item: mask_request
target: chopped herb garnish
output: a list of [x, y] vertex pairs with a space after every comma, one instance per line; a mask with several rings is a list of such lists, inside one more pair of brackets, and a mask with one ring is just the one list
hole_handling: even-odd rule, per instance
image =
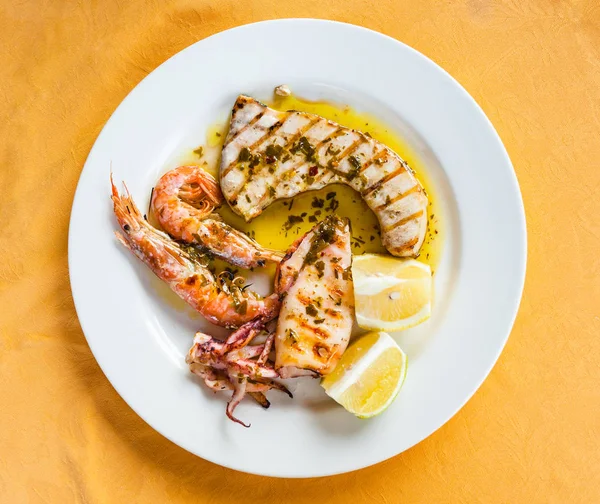
[[336, 196], [336, 192], [328, 192], [326, 196], [326, 200], [329, 200], [335, 197]]
[[245, 147], [240, 150], [240, 153], [238, 157], [238, 161], [241, 162], [249, 161], [252, 157], [250, 151], [247, 147]]
[[284, 224], [283, 226], [284, 230], [289, 230], [295, 225], [299, 223], [304, 222], [304, 220], [301, 216], [297, 215], [289, 215], [287, 220]]
[[287, 338], [292, 340], [292, 344], [296, 343], [298, 339], [296, 332], [292, 329], [287, 329], [286, 334]]
[[305, 257], [305, 264], [311, 264], [318, 259], [318, 254], [332, 242], [335, 235], [335, 230], [330, 219], [329, 219], [322, 222], [315, 232], [315, 237]]
[[315, 161], [315, 154], [316, 150], [314, 146], [312, 146], [306, 137], [302, 136], [290, 150], [291, 154], [296, 154], [300, 152], [304, 154], [307, 161]]
[[307, 305], [305, 309], [307, 314], [308, 315], [313, 317], [317, 315], [318, 313], [318, 311], [316, 307], [311, 303], [308, 305]]
[[251, 157], [249, 164], [249, 168], [251, 169], [258, 165], [260, 162], [260, 158], [258, 155], [256, 156]]
[[265, 152], [266, 156], [272, 157], [276, 159], [279, 159], [283, 151], [283, 147], [280, 145], [271, 144], [266, 147]]
[[325, 201], [323, 199], [316, 197], [314, 197], [312, 202], [311, 205], [314, 208], [323, 208], [324, 206]]
[[320, 260], [315, 263], [315, 266], [318, 272], [318, 278], [322, 278], [324, 275], [324, 271], [325, 265], [323, 261], [321, 260]]
[[327, 149], [326, 154], [335, 156], [339, 154], [341, 151], [341, 149], [334, 149], [332, 144], [330, 144]]
[[327, 208], [327, 211], [334, 212], [338, 209], [340, 203], [334, 196], [329, 202], [329, 204]]
[[234, 301], [234, 308], [235, 312], [241, 315], [245, 315], [247, 310], [247, 302], [248, 301], [244, 300], [242, 302], [236, 303]]
[[356, 169], [360, 169], [361, 165], [361, 164], [357, 157], [352, 155], [348, 157], [348, 159], [349, 163]]
[[351, 166], [351, 169], [346, 173], [346, 177], [348, 180], [352, 180], [358, 175], [361, 165], [361, 164], [357, 157], [353, 156], [349, 156], [348, 159]]
[[336, 169], [339, 164], [340, 163], [333, 158], [327, 162], [327, 168], [332, 169]]

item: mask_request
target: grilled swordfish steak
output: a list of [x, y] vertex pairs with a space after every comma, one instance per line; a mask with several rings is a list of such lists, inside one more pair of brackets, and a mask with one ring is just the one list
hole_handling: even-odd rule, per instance
[[229, 131], [222, 150], [220, 170], [220, 182], [222, 191], [232, 209], [248, 221], [255, 217], [278, 198], [289, 198], [306, 191], [320, 189], [329, 184], [344, 183], [356, 190], [376, 215], [379, 221], [383, 244], [392, 255], [399, 256], [413, 256], [418, 254], [426, 233], [428, 199], [414, 173], [404, 160], [383, 144], [360, 132], [340, 125], [317, 115], [295, 111], [280, 112], [272, 109], [250, 97], [241, 95], [237, 100], [233, 108]]
[[275, 336], [275, 368], [281, 377], [286, 378], [303, 375], [323, 376], [331, 372], [345, 350], [350, 337], [354, 318], [354, 298], [351, 271], [351, 237], [348, 220], [333, 215], [326, 218], [300, 239], [294, 243], [278, 267], [275, 287], [277, 292], [284, 293]]

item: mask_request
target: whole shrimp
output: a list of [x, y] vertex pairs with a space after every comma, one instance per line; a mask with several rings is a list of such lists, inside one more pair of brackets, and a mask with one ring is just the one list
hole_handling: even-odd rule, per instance
[[174, 238], [207, 249], [216, 256], [234, 265], [246, 268], [264, 266], [267, 261], [279, 262], [284, 255], [276, 251], [261, 247], [258, 243], [243, 233], [233, 228], [220, 220], [218, 215], [211, 213], [225, 201], [214, 178], [199, 166], [190, 165], [177, 167], [163, 175], [154, 188], [151, 200], [151, 207], [160, 224], [166, 232]]
[[173, 291], [212, 323], [231, 328], [236, 328], [257, 317], [266, 320], [273, 319], [279, 311], [280, 303], [278, 295], [274, 294], [264, 298], [226, 277], [217, 278], [201, 260], [202, 258], [194, 248], [177, 243], [167, 235], [152, 227], [142, 215], [126, 189], [125, 195], [120, 195], [112, 180], [111, 175], [112, 197], [115, 215], [123, 233], [115, 232], [117, 239], [147, 265], [157, 276], [168, 284]]

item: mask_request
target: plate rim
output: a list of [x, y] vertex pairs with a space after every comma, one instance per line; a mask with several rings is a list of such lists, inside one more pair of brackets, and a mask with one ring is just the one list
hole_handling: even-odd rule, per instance
[[[526, 217], [522, 194], [514, 168], [509, 155], [497, 131], [479, 104], [452, 75], [430, 58], [407, 44], [390, 36], [362, 26], [338, 21], [313, 18], [281, 18], [243, 24], [221, 31], [200, 39], [172, 55], [151, 71], [129, 91], [112, 113], [98, 134], [82, 168], [74, 195], [69, 221], [68, 248], [69, 277], [74, 305], [83, 334], [97, 363], [111, 385], [126, 403], [140, 418], [161, 435], [181, 448], [207, 461], [236, 471], [272, 477], [301, 478], [326, 477], [356, 471], [380, 463], [408, 450], [433, 434], [452, 419], [477, 392], [496, 364], [513, 329], [522, 299], [525, 282], [527, 259], [527, 232]], [[408, 445], [404, 450], [365, 464], [345, 464], [346, 468], [333, 471], [299, 475], [279, 474], [257, 471], [249, 471], [233, 462], [225, 463], [210, 456], [199, 454], [181, 445], [167, 433], [155, 426], [155, 422], [142, 413], [128, 401], [117, 383], [110, 378], [97, 356], [95, 345], [88, 336], [89, 329], [80, 314], [82, 313], [81, 302], [82, 294], [77, 294], [77, 282], [73, 275], [73, 244], [76, 239], [74, 231], [76, 217], [75, 211], [78, 200], [82, 198], [82, 181], [86, 168], [93, 157], [99, 141], [108, 129], [120, 110], [143, 83], [162, 67], [193, 47], [209, 39], [217, 38], [231, 32], [259, 25], [298, 23], [308, 25], [343, 25], [379, 37], [400, 45], [417, 57], [425, 64], [434, 67], [436, 71], [443, 73], [475, 108], [477, 114], [486, 124], [510, 169], [508, 173], [513, 191], [517, 197], [518, 208], [515, 208], [519, 218], [519, 236], [522, 246], [518, 257], [519, 261], [511, 275], [515, 277], [514, 284], [518, 289], [518, 295], [513, 298], [510, 318], [506, 313], [506, 321], [510, 320], [504, 338], [487, 370], [471, 388], [471, 390], [452, 412], [444, 416], [445, 420], [436, 428], [423, 437]]]

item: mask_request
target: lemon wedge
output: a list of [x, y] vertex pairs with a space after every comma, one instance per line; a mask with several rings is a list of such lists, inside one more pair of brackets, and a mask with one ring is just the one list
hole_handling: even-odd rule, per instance
[[359, 326], [365, 329], [375, 330], [398, 331], [412, 327], [428, 319], [431, 313], [432, 285], [431, 267], [414, 259], [404, 259], [375, 254], [362, 254], [354, 257], [352, 267], [357, 321]]
[[394, 400], [401, 388], [406, 375], [407, 365], [407, 356], [386, 332], [371, 332], [351, 343], [332, 372], [321, 380], [321, 384], [328, 395], [350, 412], [361, 418], [369, 418], [377, 415], [384, 411]]

